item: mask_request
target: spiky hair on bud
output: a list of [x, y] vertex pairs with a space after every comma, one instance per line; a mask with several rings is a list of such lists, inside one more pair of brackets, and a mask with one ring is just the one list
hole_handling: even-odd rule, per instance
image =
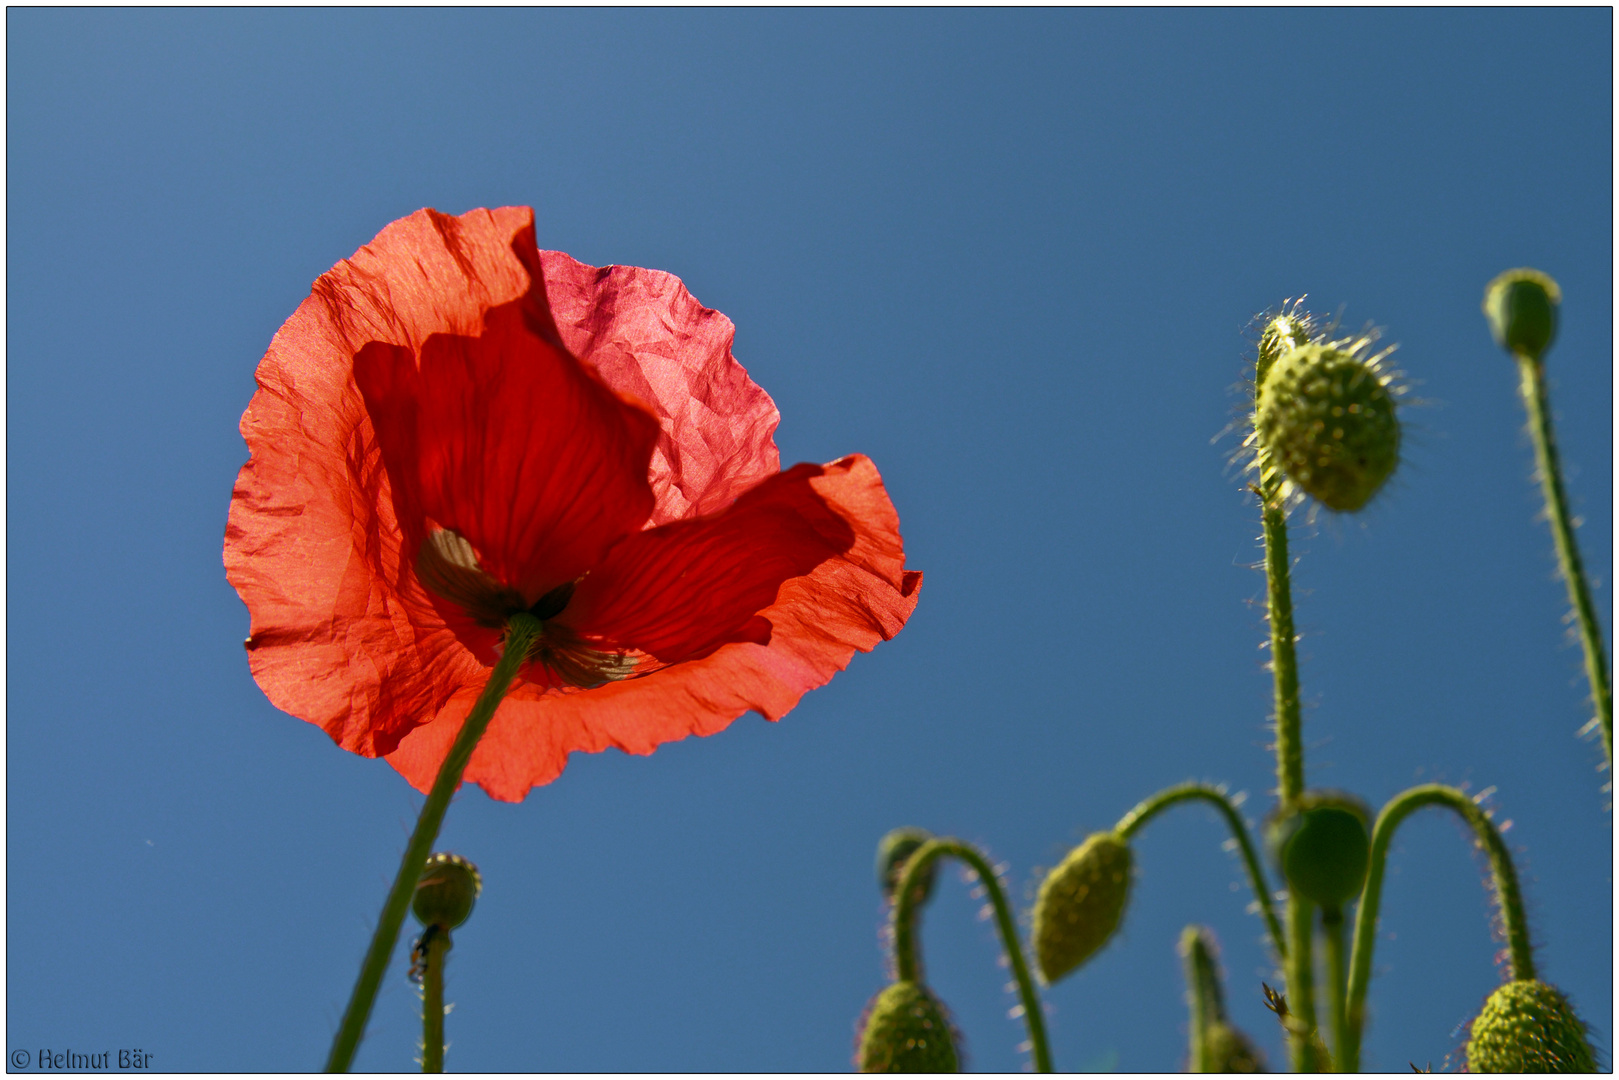
[[1247, 416], [1247, 434], [1237, 454], [1246, 471], [1257, 472], [1262, 487], [1278, 489], [1285, 506], [1296, 506], [1309, 495], [1317, 504], [1339, 512], [1355, 512], [1368, 503], [1398, 465], [1401, 437], [1396, 405], [1407, 389], [1388, 361], [1395, 348], [1376, 348], [1381, 332], [1372, 326], [1354, 335], [1336, 336], [1337, 320], [1326, 322], [1304, 310], [1302, 296], [1261, 317], [1253, 391], [1253, 410]]

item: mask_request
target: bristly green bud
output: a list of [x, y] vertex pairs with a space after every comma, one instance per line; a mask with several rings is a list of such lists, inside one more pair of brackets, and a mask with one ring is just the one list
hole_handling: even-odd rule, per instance
[[1215, 1073], [1260, 1073], [1266, 1071], [1266, 1061], [1263, 1053], [1243, 1032], [1225, 1022], [1215, 1022], [1205, 1030], [1205, 1053], [1208, 1066], [1203, 1071]]
[[1273, 363], [1259, 388], [1254, 427], [1269, 467], [1278, 468], [1297, 486], [1333, 510], [1352, 513], [1367, 504], [1398, 464], [1401, 434], [1388, 378], [1378, 370], [1378, 359], [1362, 355], [1368, 340], [1352, 343], [1311, 343], [1291, 349]]
[[1597, 1061], [1586, 1035], [1586, 1027], [1558, 989], [1537, 980], [1519, 980], [1506, 983], [1491, 994], [1478, 1017], [1473, 1022], [1466, 1050], [1468, 1071], [1526, 1073], [1592, 1073], [1598, 1071]]
[[435, 926], [444, 930], [452, 930], [466, 921], [481, 890], [481, 878], [475, 865], [459, 855], [440, 852], [431, 856], [426, 863], [413, 898], [412, 909], [418, 920], [426, 926]]
[[1313, 793], [1306, 796], [1303, 808], [1280, 821], [1273, 839], [1278, 862], [1291, 889], [1326, 912], [1335, 912], [1361, 891], [1369, 866], [1370, 844], [1364, 808], [1351, 798]]
[[[884, 898], [892, 903], [909, 857], [934, 836], [926, 830], [914, 827], [902, 827], [890, 831], [879, 842], [876, 861], [876, 873]], [[930, 898], [935, 878], [934, 871], [937, 864], [933, 863], [924, 871], [919, 886], [917, 902], [922, 903]]]
[[1559, 287], [1550, 276], [1530, 268], [1519, 268], [1504, 272], [1491, 281], [1486, 290], [1483, 307], [1495, 340], [1506, 351], [1538, 361], [1555, 338], [1561, 297]]
[[1046, 876], [1040, 887], [1033, 911], [1032, 939], [1041, 976], [1052, 984], [1076, 969], [1103, 947], [1116, 931], [1127, 907], [1132, 875], [1132, 854], [1128, 844], [1115, 833], [1093, 833]]
[[858, 1046], [857, 1068], [862, 1072], [951, 1073], [959, 1071], [960, 1061], [955, 1032], [944, 1007], [925, 986], [912, 981], [900, 981], [886, 988], [868, 1005]]

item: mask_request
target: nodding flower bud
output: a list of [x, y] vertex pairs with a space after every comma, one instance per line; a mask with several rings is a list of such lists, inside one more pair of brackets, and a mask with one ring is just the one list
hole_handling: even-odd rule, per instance
[[1268, 457], [1294, 484], [1333, 510], [1352, 513], [1367, 504], [1398, 464], [1401, 433], [1388, 380], [1359, 349], [1314, 343], [1293, 348], [1274, 362], [1260, 387], [1254, 422], [1258, 439]]
[[1093, 833], [1046, 876], [1040, 887], [1033, 911], [1032, 938], [1040, 972], [1047, 983], [1054, 983], [1083, 964], [1107, 943], [1119, 926], [1127, 905], [1131, 883], [1132, 855], [1128, 844], [1115, 833]]
[[481, 878], [475, 865], [459, 855], [441, 852], [431, 856], [426, 863], [413, 898], [412, 909], [418, 920], [427, 926], [451, 931], [466, 921], [481, 890]]
[[1491, 994], [1478, 1017], [1473, 1021], [1466, 1049], [1468, 1072], [1548, 1073], [1557, 1072], [1591, 1073], [1598, 1071], [1595, 1055], [1587, 1039], [1586, 1028], [1560, 990], [1537, 980], [1519, 980], [1506, 983]]
[[1520, 268], [1503, 272], [1487, 285], [1483, 308], [1495, 340], [1506, 351], [1538, 361], [1555, 338], [1561, 297], [1559, 287], [1551, 277], [1534, 269]]
[[960, 1071], [960, 1061], [956, 1034], [944, 1007], [924, 985], [910, 981], [900, 981], [884, 989], [867, 1007], [859, 1040], [856, 1065], [860, 1072], [901, 1072], [948, 1073]]
[[1339, 912], [1343, 904], [1360, 893], [1369, 867], [1370, 845], [1364, 810], [1350, 799], [1330, 796], [1313, 796], [1314, 806], [1307, 801], [1305, 807], [1280, 821], [1274, 839], [1278, 861], [1290, 888], [1328, 913]]
[[[885, 899], [892, 902], [910, 856], [933, 837], [927, 830], [913, 827], [901, 827], [888, 832], [879, 842], [876, 863], [877, 878]], [[926, 868], [920, 880], [918, 902], [925, 902], [932, 894], [935, 864]]]

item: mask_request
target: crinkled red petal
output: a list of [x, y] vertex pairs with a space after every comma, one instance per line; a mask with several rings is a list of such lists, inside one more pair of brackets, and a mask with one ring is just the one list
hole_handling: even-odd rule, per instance
[[[427, 210], [393, 223], [371, 243], [318, 279], [306, 300], [276, 334], [256, 374], [259, 387], [242, 418], [241, 431], [251, 453], [234, 488], [223, 553], [228, 576], [249, 608], [252, 632], [247, 642], [253, 674], [273, 704], [325, 729], [343, 748], [367, 755], [387, 754], [409, 728], [434, 715], [463, 687], [481, 682], [486, 672], [442, 620], [410, 570], [415, 552], [405, 550], [379, 446], [352, 374], [354, 355], [374, 341], [418, 351], [434, 334], [478, 335], [489, 309], [531, 297], [532, 280], [513, 247], [533, 250], [531, 210], [513, 208], [449, 217]], [[530, 311], [541, 328], [550, 316]]]
[[651, 464], [650, 482], [658, 503], [651, 519], [654, 526], [722, 510], [745, 490], [780, 471], [779, 454], [772, 438], [780, 415], [767, 393], [752, 381], [731, 354], [735, 326], [723, 314], [702, 306], [673, 274], [630, 266], [591, 267], [558, 252], [539, 252], [551, 312], [567, 349], [595, 368], [609, 385], [649, 405], [658, 415], [662, 430]]
[[613, 547], [604, 561], [580, 582], [566, 611], [557, 620], [604, 647], [643, 651], [666, 665], [699, 657], [730, 641], [769, 642], [771, 627], [757, 614], [774, 603], [782, 584], [847, 551], [855, 542], [854, 529], [814, 490], [813, 481], [825, 474], [822, 467], [804, 464], [763, 481], [718, 515], [670, 524], [628, 536]]
[[[759, 612], [773, 627], [769, 643], [727, 643], [706, 657], [667, 667], [641, 678], [575, 691], [545, 691], [527, 682], [515, 685], [473, 756], [465, 777], [496, 798], [515, 802], [561, 773], [569, 753], [614, 748], [645, 755], [663, 742], [717, 732], [751, 709], [775, 721], [792, 708], [806, 692], [824, 684], [859, 651], [867, 651], [899, 631], [914, 608], [922, 575], [903, 569], [903, 549], [896, 515], [874, 465], [858, 454], [827, 466], [806, 484], [854, 534], [848, 549], [782, 584], [774, 601]], [[432, 722], [413, 730], [387, 758], [416, 788], [426, 792], [478, 692], [473, 686], [449, 701]]]
[[530, 603], [598, 563], [612, 543], [645, 523], [654, 507], [646, 471], [659, 432], [656, 417], [613, 392], [569, 354], [535, 334], [526, 317], [526, 300], [488, 310], [479, 336], [434, 334], [415, 352], [399, 345], [369, 344], [355, 356], [354, 371], [387, 466], [394, 501], [409, 545], [420, 545], [430, 523], [459, 533], [476, 548], [483, 569], [499, 582], [516, 588]]

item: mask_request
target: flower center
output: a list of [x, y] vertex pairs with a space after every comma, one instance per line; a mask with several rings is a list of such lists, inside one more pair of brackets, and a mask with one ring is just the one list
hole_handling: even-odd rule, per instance
[[587, 645], [572, 628], [551, 622], [567, 608], [577, 585], [571, 580], [546, 592], [530, 605], [519, 591], [496, 580], [483, 569], [470, 542], [451, 529], [440, 529], [430, 532], [420, 547], [415, 566], [417, 576], [429, 591], [463, 610], [480, 627], [503, 630], [512, 615], [526, 611], [546, 625], [530, 650], [529, 662], [544, 668], [545, 679], [533, 680], [585, 689], [636, 675], [639, 661], [624, 651], [604, 651]]

